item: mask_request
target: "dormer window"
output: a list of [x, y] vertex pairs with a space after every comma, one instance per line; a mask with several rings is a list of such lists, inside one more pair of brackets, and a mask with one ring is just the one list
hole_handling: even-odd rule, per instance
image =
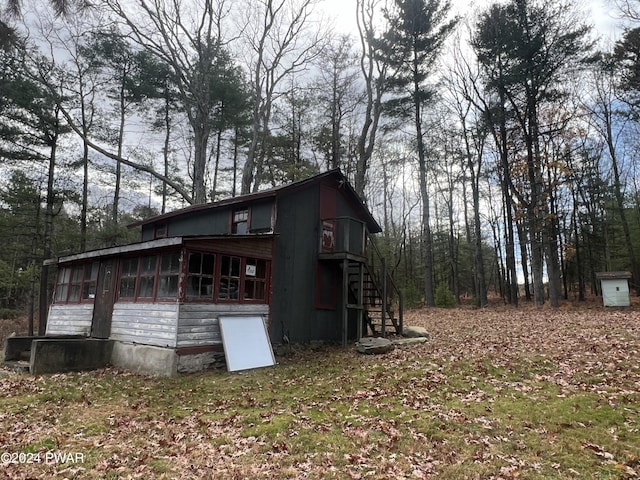
[[247, 207], [233, 210], [232, 217], [232, 226], [231, 233], [234, 234], [243, 235], [248, 233], [248, 223], [249, 211]]

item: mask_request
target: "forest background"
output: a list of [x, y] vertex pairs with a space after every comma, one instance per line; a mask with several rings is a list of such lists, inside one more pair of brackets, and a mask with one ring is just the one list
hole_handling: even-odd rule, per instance
[[61, 255], [138, 241], [139, 232], [126, 228], [129, 223], [192, 204], [210, 202], [298, 180], [329, 169], [341, 168], [384, 228], [377, 241], [409, 306], [452, 306], [465, 301], [484, 307], [492, 294], [515, 306], [521, 301], [558, 306], [565, 299], [581, 300], [597, 292], [596, 272], [630, 270], [632, 287], [640, 291], [640, 178], [639, 174], [640, 4], [630, 0], [611, 5], [619, 20], [619, 38], [600, 38], [583, 6], [571, 1], [510, 0], [473, 8], [459, 16], [445, 0], [356, 0], [357, 33], [348, 36], [334, 29], [321, 0], [132, 0], [63, 1], [6, 0], [0, 27], [0, 316], [27, 314], [31, 323], [46, 312], [54, 274], [46, 260]]

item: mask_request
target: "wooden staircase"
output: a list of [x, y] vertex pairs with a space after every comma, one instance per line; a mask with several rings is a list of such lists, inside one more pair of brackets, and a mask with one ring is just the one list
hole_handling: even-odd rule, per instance
[[[374, 336], [401, 335], [403, 322], [402, 315], [402, 297], [392, 278], [386, 270], [386, 262], [373, 242], [369, 241], [369, 254], [366, 262], [350, 261], [348, 265], [348, 279], [350, 299], [356, 302], [350, 306], [363, 310], [363, 319], [364, 323], [363, 336]], [[360, 274], [362, 267], [362, 280]]]
[[342, 344], [346, 347], [350, 335], [348, 325], [355, 311], [357, 318], [357, 341], [366, 336], [401, 335], [403, 326], [403, 311], [402, 296], [386, 267], [386, 262], [362, 221], [348, 217], [339, 217], [332, 219], [323, 219], [320, 224], [320, 241], [319, 256], [320, 260], [338, 264], [342, 275]]

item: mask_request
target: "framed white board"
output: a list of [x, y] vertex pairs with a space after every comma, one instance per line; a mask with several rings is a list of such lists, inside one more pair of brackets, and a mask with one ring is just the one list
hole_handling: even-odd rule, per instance
[[258, 316], [220, 316], [219, 321], [222, 339], [228, 370], [235, 371], [275, 365], [275, 360], [267, 330], [262, 317]]

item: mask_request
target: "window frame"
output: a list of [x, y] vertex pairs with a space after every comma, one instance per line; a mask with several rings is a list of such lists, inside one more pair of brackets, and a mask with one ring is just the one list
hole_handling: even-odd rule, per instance
[[[215, 302], [217, 291], [216, 284], [217, 272], [219, 261], [218, 256], [216, 253], [208, 251], [195, 249], [186, 249], [184, 257], [186, 260], [185, 265], [181, 266], [184, 272], [185, 281], [184, 292], [181, 300], [191, 303], [208, 303]], [[200, 279], [200, 282], [203, 278], [212, 279], [212, 289], [211, 296], [189, 296], [189, 289], [190, 277], [194, 276]], [[202, 267], [204, 258], [201, 259], [200, 264], [200, 272], [197, 273], [189, 271], [190, 255], [211, 255], [213, 258], [213, 270], [211, 274], [206, 273], [202, 273]]]
[[[269, 291], [270, 269], [270, 260], [258, 257], [243, 257], [243, 261], [244, 265], [241, 268], [243, 274], [242, 287], [242, 297], [243, 303], [269, 303]], [[253, 275], [248, 275], [249, 267], [249, 260], [254, 260], [256, 263], [256, 273]], [[254, 296], [249, 298], [247, 296], [247, 285], [249, 281], [253, 284]], [[262, 287], [264, 298], [257, 298], [255, 295], [256, 288], [260, 284]], [[260, 269], [259, 263], [264, 261], [264, 269], [263, 276], [258, 276]]]
[[166, 222], [162, 222], [154, 224], [153, 228], [154, 232], [154, 239], [158, 239], [167, 238], [168, 234], [168, 223]]
[[[178, 299], [180, 294], [180, 287], [182, 250], [169, 250], [169, 251], [158, 253], [158, 269], [156, 277], [156, 291], [154, 297], [154, 302], [170, 301], [174, 301]], [[158, 296], [161, 290], [162, 280], [171, 278], [175, 276], [175, 294], [172, 296]], [[177, 254], [177, 269], [174, 271], [171, 264], [168, 272], [163, 271], [163, 259], [167, 256], [173, 256]]]
[[[97, 284], [97, 280], [100, 262], [98, 261], [86, 261], [82, 262], [74, 263], [59, 268], [56, 277], [55, 289], [52, 302], [54, 304], [73, 304], [92, 303], [95, 299]], [[84, 298], [85, 288], [91, 285], [94, 285], [93, 292], [93, 297]], [[60, 299], [60, 290], [63, 286], [65, 290], [64, 297]], [[77, 291], [78, 297], [72, 299], [72, 291]], [[60, 277], [66, 273], [68, 278], [61, 282]], [[74, 276], [75, 272], [80, 272], [79, 277]], [[95, 272], [95, 276], [93, 279], [94, 267], [96, 265]]]
[[[185, 277], [185, 291], [180, 301], [191, 303], [197, 303], [210, 302], [218, 304], [270, 304], [271, 300], [270, 296], [271, 268], [272, 259], [270, 257], [254, 256], [249, 257], [238, 253], [226, 251], [210, 251], [202, 249], [186, 249], [185, 258], [190, 254], [195, 253], [210, 254], [215, 256], [215, 274], [213, 286], [213, 293], [212, 297], [201, 298], [189, 297], [186, 291], [189, 280], [188, 268], [184, 267]], [[257, 263], [264, 262], [264, 278], [260, 278], [253, 280], [249, 280], [263, 285], [264, 293], [264, 298], [245, 298], [247, 275], [247, 260], [255, 260]], [[223, 282], [226, 279], [230, 281], [237, 281], [238, 285], [237, 294], [237, 298], [225, 298], [221, 295]], [[224, 257], [239, 259], [239, 262], [237, 275], [231, 275], [223, 273]], [[227, 273], [234, 273], [230, 267]]]
[[[251, 214], [249, 206], [242, 206], [231, 209], [231, 222], [230, 231], [232, 235], [245, 235], [250, 233], [250, 220]], [[242, 224], [246, 225], [243, 232], [238, 232], [238, 225]], [[238, 218], [238, 214], [242, 216], [241, 218]]]
[[[120, 258], [117, 282], [117, 292], [116, 301], [120, 302], [143, 303], [172, 303], [180, 300], [181, 292], [181, 287], [182, 267], [181, 263], [182, 255], [182, 249], [174, 250], [170, 249], [168, 250], [149, 252], [141, 252], [137, 255], [127, 256]], [[177, 277], [175, 295], [171, 296], [159, 296], [160, 284], [161, 278]], [[165, 255], [174, 255], [178, 254], [178, 266], [177, 270], [168, 274], [162, 274], [162, 260]], [[134, 279], [134, 292], [132, 296], [122, 296], [121, 292], [122, 280], [124, 278]], [[152, 278], [153, 285], [151, 296], [141, 296], [141, 283], [143, 278]], [[124, 262], [135, 259], [137, 260], [136, 273], [123, 278]], [[150, 269], [143, 273], [143, 258], [154, 257], [155, 264], [152, 275]]]
[[[182, 247], [176, 250], [172, 249], [138, 252], [134, 255], [128, 255], [119, 257], [116, 284], [116, 302], [131, 303], [169, 303], [174, 302], [240, 304], [271, 304], [271, 278], [272, 258], [267, 256], [250, 256], [235, 252]], [[95, 301], [100, 260], [93, 261], [75, 263], [59, 268], [57, 276], [53, 300], [53, 304], [68, 304], [91, 303]], [[190, 297], [187, 291], [190, 276], [188, 263], [190, 254], [196, 254], [205, 255], [211, 256], [213, 263], [213, 273], [199, 276], [212, 280], [212, 291], [210, 296]], [[226, 279], [230, 283], [237, 283], [237, 297], [225, 298], [220, 294], [222, 282]], [[144, 278], [153, 278], [152, 296], [141, 296], [141, 283]], [[176, 280], [168, 280], [170, 290], [176, 293], [172, 296], [161, 296], [161, 281], [173, 276]], [[167, 256], [177, 257], [177, 266], [173, 266], [173, 260], [169, 261], [168, 271], [163, 271], [163, 260]], [[72, 283], [77, 286], [81, 300], [70, 300]], [[155, 266], [145, 272], [143, 259], [154, 257]], [[227, 272], [222, 269], [224, 257], [232, 259]], [[93, 284], [93, 298], [82, 298], [85, 292], [90, 291]], [[123, 279], [130, 294], [122, 295]], [[80, 281], [72, 274], [82, 271], [82, 277]], [[248, 291], [253, 291], [253, 298], [245, 298]], [[263, 298], [256, 298], [255, 292], [261, 292]]]

